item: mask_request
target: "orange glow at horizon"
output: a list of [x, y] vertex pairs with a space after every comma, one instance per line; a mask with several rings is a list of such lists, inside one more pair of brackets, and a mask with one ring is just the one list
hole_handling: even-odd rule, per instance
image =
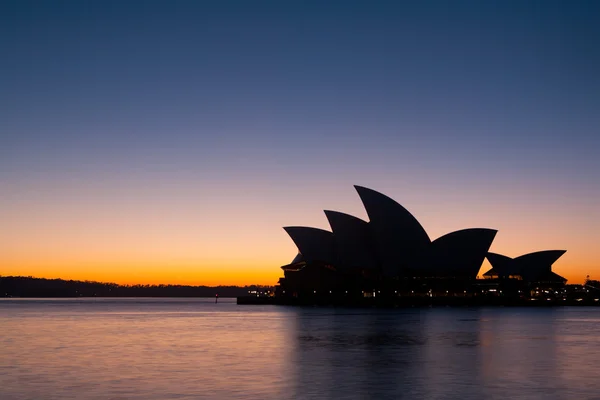
[[[163, 265], [138, 265], [113, 263], [109, 266], [83, 262], [76, 265], [46, 265], [22, 263], [18, 268], [3, 268], [3, 276], [31, 276], [39, 278], [108, 282], [127, 285], [144, 284], [171, 284], [217, 286], [237, 285], [235, 286], [258, 285], [273, 286], [284, 273], [276, 264], [245, 264], [243, 268], [234, 264], [208, 267], [200, 265], [167, 264]], [[567, 264], [559, 259], [553, 266], [553, 271], [568, 279], [568, 283], [582, 283], [593, 265], [578, 267]], [[478, 275], [480, 276], [492, 266], [485, 259]], [[282, 260], [281, 265], [287, 262]]]
[[[349, 182], [329, 188], [324, 185], [316, 188], [313, 196], [291, 189], [287, 192], [263, 189], [252, 191], [242, 185], [236, 189], [222, 190], [217, 195], [179, 186], [167, 193], [160, 188], [125, 186], [111, 192], [99, 185], [83, 189], [57, 186], [46, 188], [45, 201], [40, 204], [32, 194], [4, 198], [0, 212], [0, 274], [112, 282], [123, 284], [274, 285], [283, 274], [279, 267], [291, 261], [297, 253], [297, 248], [281, 227], [291, 225], [302, 225], [330, 229], [322, 209], [331, 208], [368, 219], [361, 203]], [[543, 203], [535, 199], [525, 204], [492, 192], [487, 197], [466, 191], [460, 195], [423, 190], [416, 196], [417, 191], [373, 184], [373, 188], [399, 201], [421, 222], [432, 240], [448, 232], [470, 227], [487, 227], [499, 230], [490, 250], [512, 257], [539, 250], [564, 249], [568, 251], [553, 265], [553, 270], [571, 283], [582, 283], [588, 274], [593, 278], [600, 278], [600, 251], [597, 247], [598, 226], [583, 209], [596, 207], [592, 204]], [[479, 275], [486, 271], [489, 264], [485, 261]], [[542, 198], [547, 195], [542, 191], [537, 195]]]
[[476, 227], [498, 230], [489, 251], [512, 257], [545, 250], [566, 250], [551, 269], [573, 284], [600, 277], [600, 74], [592, 72], [600, 59], [600, 47], [592, 44], [600, 34], [600, 1], [562, 2], [558, 8], [484, 2], [457, 7], [433, 7], [425, 2], [359, 2], [355, 5], [281, 1], [248, 7], [249, 2], [146, 2], [142, 10], [137, 2], [51, 2], [39, 8], [26, 1], [14, 1], [0, 9], [2, 56], [0, 86], [0, 276], [12, 275], [87, 280], [128, 284], [277, 285], [283, 267], [297, 256], [297, 247], [281, 227], [302, 226], [331, 230], [323, 210], [339, 211], [369, 221], [354, 184], [388, 195], [412, 214], [432, 240], [452, 232]]
[[[66, 258], [46, 258], [45, 262], [32, 258], [28, 259], [16, 258], [11, 260], [3, 259], [2, 276], [17, 275], [31, 276], [43, 278], [54, 278], [108, 282], [123, 284], [174, 284], [215, 286], [222, 285], [235, 285], [242, 286], [254, 284], [265, 285], [275, 285], [283, 273], [279, 267], [290, 261], [295, 255], [296, 250], [294, 244], [282, 246], [287, 250], [278, 252], [270, 259], [260, 260], [246, 260], [242, 258], [225, 260], [169, 260], [146, 262], [132, 259], [127, 261], [107, 260], [70, 260]], [[552, 266], [554, 271], [568, 279], [569, 283], [582, 283], [589, 273], [594, 277], [595, 266], [572, 252], [568, 252]], [[485, 259], [479, 274], [480, 276], [491, 267]], [[513, 257], [523, 254], [518, 252], [504, 252]]]

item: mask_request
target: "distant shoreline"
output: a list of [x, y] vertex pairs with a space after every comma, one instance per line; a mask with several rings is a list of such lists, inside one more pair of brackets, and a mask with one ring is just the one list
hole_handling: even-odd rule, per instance
[[234, 298], [245, 295], [252, 291], [265, 291], [272, 290], [272, 288], [258, 285], [240, 286], [202, 286], [180, 285], [121, 285], [114, 283], [106, 283], [91, 281], [84, 281], [14, 276], [0, 276], [0, 298], [119, 298], [213, 298], [217, 296], [221, 298]]
[[[54, 301], [69, 300], [77, 301], [78, 300], [134, 300], [145, 299], [150, 300], [154, 299], [158, 300], [161, 299], [166, 300], [173, 299], [171, 300], [200, 299], [209, 299], [214, 302], [216, 296], [178, 296], [174, 297], [158, 296], [148, 296], [128, 297], [118, 296], [104, 297], [100, 296], [86, 297], [82, 296], [76, 297], [23, 297], [6, 296], [0, 297], [0, 301], [19, 300], [27, 301], [42, 300]], [[217, 300], [226, 299], [230, 299], [234, 300], [239, 297], [225, 296], [219, 296]]]

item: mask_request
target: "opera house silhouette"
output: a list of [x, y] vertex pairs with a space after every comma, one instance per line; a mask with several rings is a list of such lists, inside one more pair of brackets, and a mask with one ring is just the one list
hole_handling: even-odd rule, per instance
[[[285, 298], [347, 297], [448, 296], [468, 296], [498, 292], [497, 287], [520, 294], [525, 289], [542, 286], [555, 288], [566, 283], [565, 279], [551, 271], [551, 266], [565, 251], [555, 250], [532, 253], [514, 259], [488, 251], [498, 231], [487, 228], [470, 228], [449, 233], [432, 241], [423, 227], [411, 213], [394, 200], [374, 190], [365, 187], [355, 186], [368, 215], [369, 222], [341, 212], [326, 210], [325, 213], [331, 227], [331, 231], [311, 227], [291, 226], [284, 228], [298, 248], [298, 254], [289, 264], [282, 266], [284, 277], [280, 279], [276, 291], [277, 296]], [[482, 279], [476, 278], [486, 256], [493, 268], [484, 274]]]
[[546, 281], [556, 282], [561, 281], [566, 282], [566, 279], [553, 272], [551, 269], [552, 264], [566, 252], [565, 250], [549, 250], [525, 254], [514, 259], [503, 255], [487, 252], [487, 258], [493, 268], [483, 274], [487, 278], [505, 278], [522, 279], [533, 282], [548, 282]]

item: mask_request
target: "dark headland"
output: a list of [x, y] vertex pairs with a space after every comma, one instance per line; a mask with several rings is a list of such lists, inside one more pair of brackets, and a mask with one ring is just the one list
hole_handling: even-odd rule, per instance
[[106, 283], [90, 281], [84, 281], [13, 276], [0, 276], [0, 297], [29, 298], [62, 298], [85, 297], [213, 297], [218, 296], [224, 298], [232, 298], [242, 296], [252, 291], [257, 292], [265, 292], [270, 289], [256, 285], [246, 286], [213, 286], [165, 285], [121, 285], [114, 283]]

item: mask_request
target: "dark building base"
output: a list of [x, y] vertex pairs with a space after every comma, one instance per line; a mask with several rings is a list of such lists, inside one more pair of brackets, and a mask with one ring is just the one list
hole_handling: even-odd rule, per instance
[[416, 297], [400, 297], [392, 299], [360, 298], [343, 300], [326, 298], [307, 298], [303, 299], [295, 298], [261, 297], [251, 296], [237, 297], [237, 305], [276, 305], [299, 306], [324, 306], [382, 308], [421, 307], [470, 307], [493, 306], [516, 307], [545, 307], [568, 306], [600, 306], [600, 301], [590, 298], [580, 300], [572, 299], [565, 300], [561, 299], [540, 299], [497, 297]]

